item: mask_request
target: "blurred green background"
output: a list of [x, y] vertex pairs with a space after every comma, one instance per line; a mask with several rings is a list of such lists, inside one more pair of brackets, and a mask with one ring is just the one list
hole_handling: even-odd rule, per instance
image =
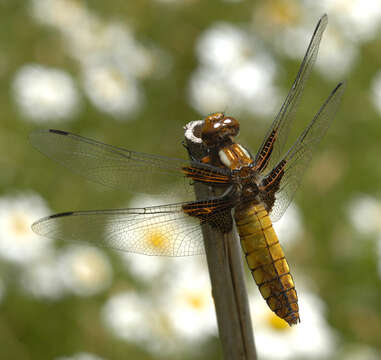
[[[192, 120], [201, 119], [211, 112], [224, 111], [242, 121], [239, 141], [255, 152], [291, 85], [319, 17], [327, 11], [329, 22], [318, 59], [296, 117], [294, 139], [340, 80], [347, 79], [347, 87], [339, 112], [315, 156], [294, 201], [294, 206], [277, 233], [283, 241], [301, 299], [314, 299], [301, 312], [302, 324], [290, 330], [266, 320], [253, 319], [260, 358], [279, 359], [379, 359], [381, 355], [381, 196], [380, 192], [381, 90], [381, 2], [328, 0], [319, 4], [308, 1], [257, 1], [143, 0], [139, 1], [3, 0], [0, 4], [0, 164], [0, 215], [0, 359], [219, 359], [222, 355], [215, 329], [204, 335], [206, 314], [200, 316], [199, 336], [179, 333], [169, 319], [176, 312], [166, 288], [168, 273], [175, 272], [171, 259], [161, 259], [153, 266], [152, 280], [142, 278], [131, 267], [134, 255], [125, 258], [115, 251], [97, 250], [81, 257], [75, 246], [43, 241], [31, 233], [29, 225], [38, 218], [55, 212], [148, 205], [134, 195], [122, 190], [107, 191], [67, 171], [34, 150], [28, 142], [28, 134], [35, 129], [56, 128], [136, 151], [187, 158], [182, 145], [184, 124]], [[112, 315], [122, 322], [107, 319], [118, 294], [136, 293], [132, 319], [123, 312]], [[155, 310], [159, 303], [168, 305], [159, 331], [152, 330], [149, 317], [134, 318], [145, 309]], [[199, 277], [205, 276], [205, 262], [201, 262]], [[151, 293], [158, 276], [164, 282]], [[178, 259], [178, 267], [195, 260]], [[258, 293], [250, 282], [249, 292]]]

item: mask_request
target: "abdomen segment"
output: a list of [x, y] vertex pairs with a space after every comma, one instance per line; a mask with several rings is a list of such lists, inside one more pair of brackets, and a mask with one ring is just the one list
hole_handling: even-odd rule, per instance
[[272, 226], [272, 223], [267, 212], [263, 206], [251, 204], [243, 209], [236, 209], [235, 214], [235, 219], [240, 237], [242, 247], [245, 254], [248, 265], [255, 281], [263, 297], [272, 311], [278, 316], [286, 321], [290, 326], [300, 321], [299, 316], [298, 300], [293, 279], [290, 273], [288, 265], [276, 234]]

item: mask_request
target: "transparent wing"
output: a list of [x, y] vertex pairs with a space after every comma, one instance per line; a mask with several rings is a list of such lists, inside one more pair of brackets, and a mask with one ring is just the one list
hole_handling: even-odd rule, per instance
[[323, 15], [319, 21], [316, 27], [301, 65], [298, 72], [295, 80], [280, 110], [272, 124], [256, 156], [255, 162], [258, 170], [265, 173], [272, 169], [281, 159], [284, 153], [284, 147], [287, 141], [290, 128], [294, 118], [294, 114], [302, 92], [316, 59], [322, 35], [327, 25], [328, 19], [327, 15]]
[[[141, 208], [68, 212], [53, 215], [39, 220], [32, 225], [33, 231], [39, 235], [50, 238], [63, 240], [78, 241], [102, 247], [106, 247], [124, 251], [150, 255], [177, 256], [184, 256], [202, 254], [204, 250], [201, 233], [200, 220], [222, 226], [230, 220], [225, 216], [232, 206], [231, 201], [218, 198], [199, 202], [193, 202]], [[184, 208], [189, 213], [197, 214], [199, 217], [190, 216], [186, 214]]]
[[195, 218], [188, 216], [182, 212], [180, 204], [130, 209], [83, 211], [63, 213], [50, 216], [39, 220], [32, 225], [32, 230], [39, 235], [55, 239], [84, 242], [92, 245], [148, 255], [181, 256], [200, 254], [204, 252], [201, 233], [200, 222]]
[[[34, 147], [44, 154], [66, 167], [92, 181], [114, 188], [122, 188], [132, 191], [153, 194], [176, 192], [178, 196], [188, 197], [193, 195], [193, 191], [181, 168], [190, 168], [189, 161], [135, 152], [109, 145], [74, 134], [58, 130], [43, 130], [30, 133], [30, 141]], [[177, 181], [182, 186], [176, 187], [172, 186]], [[198, 166], [210, 169], [209, 165], [200, 165]], [[168, 191], [168, 187], [173, 190]]]
[[316, 148], [322, 138], [325, 134], [332, 121], [340, 103], [345, 87], [345, 83], [340, 83], [332, 92], [308, 126], [289, 150], [285, 156], [267, 177], [273, 181], [277, 176], [280, 176], [279, 188], [275, 193], [275, 202], [270, 213], [272, 221], [278, 221], [289, 205], [295, 193], [301, 182], [302, 178]]

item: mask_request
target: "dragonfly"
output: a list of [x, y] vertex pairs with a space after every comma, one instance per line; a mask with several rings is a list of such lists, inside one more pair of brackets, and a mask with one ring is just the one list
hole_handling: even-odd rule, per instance
[[[35, 148], [62, 165], [94, 182], [116, 189], [127, 189], [135, 193], [168, 194], [160, 184], [172, 183], [175, 178], [181, 182], [182, 195], [189, 196], [188, 201], [147, 207], [63, 212], [39, 219], [31, 227], [35, 233], [50, 238], [77, 241], [118, 250], [149, 255], [180, 256], [203, 254], [204, 250], [201, 228], [205, 223], [222, 233], [230, 232], [236, 225], [247, 264], [261, 294], [272, 311], [291, 326], [300, 322], [297, 292], [287, 261], [272, 224], [281, 218], [292, 200], [315, 150], [330, 125], [339, 105], [344, 89], [344, 83], [338, 83], [304, 130], [289, 149], [285, 148], [297, 105], [316, 59], [322, 36], [328, 20], [325, 14], [318, 22], [294, 82], [255, 156], [234, 140], [241, 128], [238, 120], [221, 112], [208, 115], [202, 122], [198, 140], [204, 150], [204, 156], [187, 160], [166, 157], [131, 151], [60, 130], [38, 130], [30, 134], [30, 141]], [[192, 187], [196, 182], [219, 190], [218, 194], [195, 200]]]

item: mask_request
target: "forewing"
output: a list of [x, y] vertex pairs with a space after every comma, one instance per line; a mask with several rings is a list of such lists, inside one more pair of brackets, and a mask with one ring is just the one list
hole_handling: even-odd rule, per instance
[[[186, 174], [182, 169], [191, 169], [189, 162], [184, 160], [164, 157], [136, 152], [109, 145], [64, 131], [56, 130], [43, 130], [30, 133], [30, 141], [34, 147], [44, 154], [66, 167], [90, 180], [112, 188], [121, 188], [135, 192], [154, 194], [167, 194], [172, 192], [184, 197], [193, 197], [193, 191], [189, 184], [189, 170]], [[198, 164], [200, 168], [204, 167], [203, 171], [204, 177], [211, 176], [210, 166]], [[200, 177], [197, 170], [192, 171]], [[177, 182], [179, 186], [173, 186]]]
[[300, 184], [306, 169], [312, 157], [314, 151], [330, 125], [338, 108], [345, 87], [345, 83], [340, 83], [332, 92], [308, 126], [293, 145], [279, 164], [278, 171], [281, 177], [279, 188], [275, 194], [275, 201], [270, 214], [272, 221], [278, 221], [289, 205], [296, 191]]
[[293, 84], [280, 110], [272, 124], [256, 156], [255, 162], [258, 170], [265, 173], [272, 169], [280, 160], [284, 153], [284, 147], [287, 141], [290, 128], [294, 118], [294, 114], [302, 92], [316, 59], [322, 35], [326, 27], [328, 20], [327, 15], [323, 15], [316, 27], [303, 60]]

